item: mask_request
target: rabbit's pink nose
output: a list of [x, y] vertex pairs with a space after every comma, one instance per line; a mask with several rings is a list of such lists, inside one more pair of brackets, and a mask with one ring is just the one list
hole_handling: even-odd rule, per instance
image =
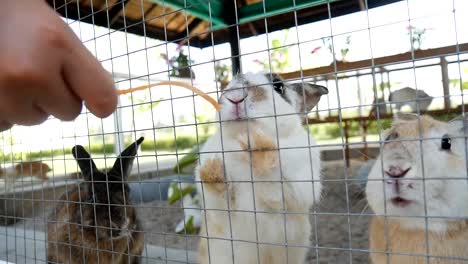
[[231, 103], [236, 105], [244, 101], [246, 97], [238, 99], [231, 99], [227, 97], [226, 98], [227, 100], [231, 102]]
[[404, 177], [411, 168], [406, 168], [408, 169], [404, 170], [400, 167], [394, 166], [390, 166], [385, 172], [386, 174], [392, 178], [400, 178]]

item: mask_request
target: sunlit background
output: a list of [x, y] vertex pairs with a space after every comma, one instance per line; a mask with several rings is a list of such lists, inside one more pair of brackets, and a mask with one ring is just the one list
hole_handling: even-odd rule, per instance
[[[468, 1], [411, 0], [401, 2], [285, 30], [240, 40], [242, 72], [261, 71], [291, 72], [331, 65], [334, 60], [352, 62], [404, 53], [416, 49], [421, 50], [468, 43], [468, 28], [465, 21], [468, 16]], [[121, 143], [127, 144], [140, 135], [147, 137], [139, 163], [142, 171], [146, 165], [154, 168], [155, 164], [162, 167], [173, 166], [181, 154], [204, 139], [217, 128], [210, 123], [217, 117], [214, 109], [207, 103], [183, 88], [165, 86], [121, 96], [117, 113], [105, 119], [99, 119], [84, 111], [74, 122], [62, 122], [52, 118], [39, 126], [31, 127], [16, 126], [0, 136], [5, 164], [14, 160], [40, 159], [54, 166], [54, 176], [76, 171], [76, 166], [69, 154], [69, 149], [77, 143], [95, 149], [96, 157], [113, 155], [113, 144], [118, 152]], [[359, 74], [368, 74], [360, 77], [345, 77], [358, 72], [334, 75], [327, 82], [323, 79], [305, 79], [328, 86], [330, 94], [322, 99], [317, 109], [312, 115], [322, 119], [332, 115], [352, 116], [367, 115], [375, 96], [388, 96], [388, 91], [406, 87], [419, 88], [435, 98], [430, 109], [441, 109], [444, 104], [439, 57], [410, 63], [385, 66], [391, 73], [383, 80], [373, 78], [370, 70], [362, 70]], [[85, 45], [102, 63], [105, 68], [113, 75], [117, 88], [123, 89], [165, 80], [181, 80], [170, 76], [171, 70], [167, 60], [178, 54], [178, 45], [95, 26], [77, 21], [66, 20]], [[203, 49], [182, 47], [184, 54], [188, 55], [195, 79], [184, 79], [216, 98], [221, 85], [216, 79], [215, 70], [225, 67], [229, 73], [231, 64], [229, 43]], [[463, 104], [462, 89], [468, 79], [468, 55], [447, 56], [450, 85], [451, 107]], [[341, 142], [339, 126], [335, 126], [335, 135], [324, 125], [310, 129], [320, 143]], [[106, 166], [102, 158], [98, 166]]]

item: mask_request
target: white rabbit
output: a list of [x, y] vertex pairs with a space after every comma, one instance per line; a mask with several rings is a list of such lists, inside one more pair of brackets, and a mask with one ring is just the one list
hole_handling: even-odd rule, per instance
[[296, 264], [303, 263], [309, 246], [310, 227], [308, 211], [311, 205], [319, 199], [321, 191], [320, 172], [320, 155], [314, 140], [301, 124], [301, 120], [318, 102], [321, 95], [329, 93], [325, 87], [311, 84], [296, 84], [286, 85], [277, 75], [248, 73], [236, 76], [224, 90], [219, 100], [221, 107], [221, 124], [217, 133], [211, 137], [201, 149], [200, 162], [196, 170], [196, 178], [203, 205], [199, 259], [201, 264], [212, 263], [220, 264], [231, 263], [248, 264], [253, 263], [278, 264], [282, 263]]
[[373, 217], [370, 229], [370, 241], [371, 259], [373, 263], [412, 263], [445, 263], [468, 263], [468, 257], [468, 191], [465, 134], [462, 118], [448, 123], [437, 121], [428, 116], [419, 116], [412, 114], [398, 114], [391, 127], [384, 135], [386, 140], [380, 155], [369, 174], [366, 190], [367, 198], [370, 206], [377, 215]]

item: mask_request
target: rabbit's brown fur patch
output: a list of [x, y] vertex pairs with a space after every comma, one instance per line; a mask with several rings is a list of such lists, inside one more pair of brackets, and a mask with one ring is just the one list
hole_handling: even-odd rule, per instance
[[[373, 217], [370, 228], [370, 251], [387, 252], [387, 240], [388, 242], [389, 263], [408, 264], [420, 264], [427, 263], [426, 252], [426, 232], [423, 230], [409, 230], [402, 228], [397, 221], [387, 218], [387, 223], [383, 217]], [[432, 232], [428, 232], [430, 263], [441, 264], [449, 264], [466, 263], [466, 261], [451, 259], [449, 258], [468, 258], [468, 254], [466, 242], [468, 239], [468, 225], [467, 221], [454, 221], [450, 227], [450, 231], [445, 234], [439, 234]], [[371, 253], [370, 256], [373, 264], [387, 263], [387, 258], [385, 253]], [[420, 256], [409, 256], [416, 254]], [[446, 258], [438, 258], [436, 257], [448, 257]]]
[[222, 160], [219, 158], [215, 158], [213, 159], [209, 159], [204, 162], [200, 168], [200, 177], [201, 181], [205, 183], [207, 187], [212, 188], [220, 192], [224, 191], [224, 182], [225, 180], [223, 164]]
[[267, 99], [266, 91], [264, 88], [257, 86], [255, 86], [251, 88], [250, 87], [249, 94], [252, 98], [253, 103], [254, 102], [257, 102], [262, 101]]
[[[249, 145], [246, 139], [244, 141], [243, 139], [239, 140], [240, 145], [243, 150], [249, 150], [251, 153], [251, 162], [254, 175], [265, 175], [269, 173], [272, 169], [278, 166], [279, 159], [278, 154], [277, 148], [275, 142], [272, 138], [266, 136], [261, 133], [253, 132], [250, 144], [251, 146], [249, 149]], [[242, 158], [243, 161], [250, 163], [250, 153], [243, 153]]]

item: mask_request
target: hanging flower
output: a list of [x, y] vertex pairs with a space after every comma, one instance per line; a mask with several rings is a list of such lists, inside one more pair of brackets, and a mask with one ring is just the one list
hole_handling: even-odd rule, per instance
[[166, 61], [169, 66], [174, 66], [174, 58], [169, 59], [167, 55], [168, 54], [162, 53], [159, 55]]
[[321, 49], [323, 47], [319, 46], [315, 48], [311, 51], [311, 54], [315, 54], [318, 53], [319, 49], [320, 51]]
[[265, 65], [265, 62], [258, 60], [260, 59], [256, 59], [252, 61], [254, 62], [261, 65]]
[[176, 51], [181, 51], [181, 49], [182, 49], [184, 45], [181, 43], [179, 43], [176, 48]]
[[422, 43], [424, 39], [424, 35], [426, 34], [428, 30], [432, 30], [434, 28], [418, 28], [410, 25], [405, 28], [409, 31], [407, 33], [411, 38], [412, 47], [414, 50], [418, 50], [421, 49]]

